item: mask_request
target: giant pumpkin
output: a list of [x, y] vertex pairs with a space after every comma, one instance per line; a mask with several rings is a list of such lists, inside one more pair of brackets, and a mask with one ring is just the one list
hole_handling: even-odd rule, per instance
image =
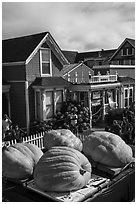
[[36, 145], [27, 143], [17, 143], [7, 147], [3, 147], [2, 154], [2, 172], [3, 176], [8, 177], [6, 178], [18, 179], [20, 180], [29, 178], [30, 177], [33, 175], [33, 171], [35, 166], [40, 158], [43, 154], [43, 153], [40, 148], [39, 149]]
[[59, 146], [57, 147], [53, 147], [47, 151], [45, 153], [40, 159], [36, 166], [34, 170], [34, 180], [37, 186], [41, 189], [45, 191], [69, 191], [79, 189], [85, 186], [88, 182], [91, 176], [91, 165], [86, 157], [80, 152], [79, 151], [69, 147]]
[[86, 156], [90, 158], [94, 161], [111, 167], [121, 167], [132, 161], [132, 151], [131, 147], [126, 144], [119, 136], [109, 132], [103, 131], [95, 131], [86, 136], [84, 141], [83, 142], [83, 152]]
[[66, 146], [71, 147], [80, 151], [82, 151], [83, 146], [81, 140], [73, 134], [70, 130], [66, 129], [59, 129], [55, 130], [52, 130], [46, 133], [45, 133], [44, 137], [43, 141], [44, 139], [44, 144], [45, 150], [47, 150], [54, 146]]

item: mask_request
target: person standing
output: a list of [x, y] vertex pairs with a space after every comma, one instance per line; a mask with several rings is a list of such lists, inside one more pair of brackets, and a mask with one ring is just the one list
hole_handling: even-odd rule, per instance
[[23, 137], [24, 131], [20, 129], [18, 125], [16, 125], [15, 128], [15, 138], [17, 141], [17, 143], [21, 143], [23, 141]]
[[6, 115], [8, 114], [4, 114], [2, 121], [2, 139], [4, 140], [6, 132], [6, 131], [10, 129], [10, 124], [11, 126], [12, 122], [8, 116]]

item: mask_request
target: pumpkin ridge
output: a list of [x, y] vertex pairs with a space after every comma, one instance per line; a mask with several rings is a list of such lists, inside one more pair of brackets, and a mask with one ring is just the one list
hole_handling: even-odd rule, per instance
[[45, 160], [45, 157], [41, 158], [40, 159], [41, 164], [44, 164], [42, 165], [46, 164], [48, 166], [52, 164], [53, 165], [55, 164], [53, 163], [59, 162], [57, 163], [62, 163], [63, 161], [63, 165], [66, 164], [68, 163], [66, 162], [71, 162], [73, 166], [78, 166], [79, 167], [80, 166], [78, 161], [76, 162], [72, 156], [70, 157], [71, 156], [66, 156], [66, 154], [64, 159], [64, 156], [60, 157], [59, 154], [57, 157], [55, 156], [48, 159], [46, 158]]
[[[81, 153], [77, 150], [69, 147], [63, 147], [57, 146], [59, 147], [53, 147], [49, 150], [41, 157], [34, 170], [34, 180], [36, 184], [40, 188], [45, 191], [66, 191], [75, 190], [80, 188], [84, 186], [89, 180], [91, 176], [91, 165], [86, 157]], [[80, 173], [80, 169], [83, 169], [82, 168], [86, 170], [84, 174], [82, 176]], [[50, 159], [46, 160], [46, 158], [47, 157]], [[88, 163], [90, 165], [84, 165]], [[78, 157], [76, 156], [78, 153]]]
[[[32, 156], [32, 152], [28, 149], [29, 148], [25, 146], [20, 143], [16, 143], [20, 145], [20, 146], [15, 145], [17, 146], [10, 146], [13, 148], [17, 150], [23, 154], [24, 156], [28, 157], [28, 155], [31, 160], [33, 158], [29, 155], [31, 154]], [[24, 147], [25, 149], [27, 151], [24, 151]], [[27, 154], [28, 153], [30, 154]]]

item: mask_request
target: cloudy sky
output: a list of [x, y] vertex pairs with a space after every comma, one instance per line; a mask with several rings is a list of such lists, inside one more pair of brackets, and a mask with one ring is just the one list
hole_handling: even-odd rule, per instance
[[126, 38], [135, 38], [135, 3], [131, 1], [129, 2], [2, 2], [2, 39], [10, 38], [20, 36], [36, 33], [47, 31], [49, 31], [62, 50], [76, 50], [80, 52], [85, 51], [97, 50], [104, 49], [110, 49], [117, 48], [122, 42]]

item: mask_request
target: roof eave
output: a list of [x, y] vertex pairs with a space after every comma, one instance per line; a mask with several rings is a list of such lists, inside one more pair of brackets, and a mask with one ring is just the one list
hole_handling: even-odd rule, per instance
[[[62, 65], [66, 63], [67, 64], [69, 64], [68, 60], [66, 58], [57, 44], [53, 38], [50, 33], [47, 33], [45, 36], [37, 46], [34, 50], [29, 56], [26, 60], [25, 64], [28, 64], [33, 57], [39, 49], [40, 49], [44, 42], [45, 42], [49, 45], [50, 48], [50, 44], [48, 44], [49, 43], [45, 41], [48, 39], [51, 43], [51, 45], [52, 43], [55, 49], [55, 52], [53, 49], [53, 53], [55, 54]], [[59, 55], [61, 56], [62, 60], [60, 59]]]

